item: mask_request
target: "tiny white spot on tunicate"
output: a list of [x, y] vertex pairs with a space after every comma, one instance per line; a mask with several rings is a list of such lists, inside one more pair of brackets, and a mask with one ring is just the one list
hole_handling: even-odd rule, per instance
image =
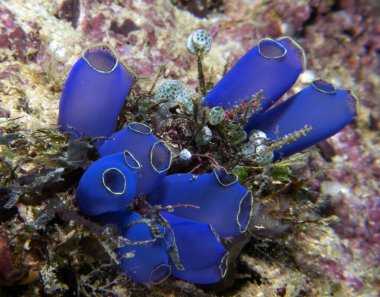
[[191, 152], [189, 150], [185, 149], [184, 149], [180, 152], [179, 157], [180, 159], [184, 161], [186, 161], [191, 160], [192, 156]]
[[305, 70], [300, 76], [300, 81], [305, 84], [309, 84], [313, 82], [316, 78], [316, 73], [312, 70]]

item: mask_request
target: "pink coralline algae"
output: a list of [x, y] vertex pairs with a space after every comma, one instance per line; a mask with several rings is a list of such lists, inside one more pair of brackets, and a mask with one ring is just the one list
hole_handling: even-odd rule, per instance
[[7, 49], [11, 50], [13, 58], [18, 59], [24, 63], [35, 58], [40, 47], [41, 40], [38, 35], [38, 25], [34, 23], [28, 24], [36, 30], [28, 34], [18, 25], [12, 12], [5, 8], [0, 7], [0, 48]]
[[78, 21], [80, 14], [80, 1], [78, 0], [67, 0], [62, 3], [58, 13], [58, 17], [66, 20], [71, 22], [74, 28], [76, 28], [78, 23]]
[[362, 97], [364, 105], [375, 108], [374, 112], [378, 115], [380, 112], [380, 107], [378, 103], [370, 98], [378, 95], [371, 73], [379, 75], [378, 58], [378, 54], [380, 50], [380, 22], [378, 16], [380, 10], [378, 1], [336, 1], [335, 10], [331, 13], [320, 12], [316, 11], [313, 22], [308, 25], [304, 30], [305, 38], [305, 43], [302, 43], [307, 50], [314, 50], [318, 59], [312, 59], [311, 63], [313, 67], [320, 68], [338, 59], [343, 63], [342, 65], [349, 74], [356, 77], [356, 83], [362, 85], [366, 95]]
[[355, 194], [359, 190], [354, 188], [350, 194], [339, 193], [331, 198], [331, 203], [336, 207], [336, 211], [343, 223], [338, 226], [337, 230], [342, 237], [349, 239], [354, 247], [366, 251], [363, 255], [369, 262], [374, 262], [380, 264], [380, 257], [378, 253], [380, 249], [380, 191], [376, 185], [376, 179], [366, 178], [376, 176], [376, 167], [373, 158], [362, 150], [358, 141], [359, 137], [353, 129], [348, 127], [345, 134], [339, 136], [339, 143], [334, 144], [338, 154], [343, 154], [347, 157], [343, 164], [348, 167], [355, 167], [357, 170], [349, 172], [343, 168], [338, 168], [330, 170], [327, 177], [332, 181], [336, 182], [343, 187], [350, 185], [360, 185], [368, 190], [364, 193]]
[[341, 262], [339, 263], [330, 259], [324, 258], [322, 257], [318, 260], [321, 266], [322, 270], [324, 270], [327, 275], [334, 278], [337, 278], [343, 282], [346, 282], [354, 291], [358, 291], [363, 288], [364, 285], [362, 281], [355, 277], [348, 275], [348, 277], [345, 273], [345, 269]]

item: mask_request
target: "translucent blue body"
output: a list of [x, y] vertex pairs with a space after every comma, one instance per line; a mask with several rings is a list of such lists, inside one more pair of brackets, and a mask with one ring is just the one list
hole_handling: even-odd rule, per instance
[[83, 213], [87, 215], [93, 216], [108, 212], [122, 211], [131, 203], [136, 193], [136, 187], [137, 177], [135, 171], [126, 165], [123, 152], [114, 154], [98, 160], [91, 165], [82, 176], [78, 185], [76, 194], [77, 198], [77, 203]]
[[[103, 224], [114, 224], [120, 229], [122, 237], [120, 243], [120, 247], [116, 251], [120, 262], [119, 267], [122, 271], [126, 273], [130, 278], [136, 282], [144, 284], [155, 284], [159, 283], [170, 276], [171, 268], [169, 264], [167, 243], [164, 238], [154, 237], [147, 223], [141, 220], [141, 215], [134, 212], [119, 212], [115, 213], [107, 213], [94, 219]], [[160, 227], [161, 232], [164, 232], [163, 227]]]
[[203, 104], [210, 107], [219, 106], [228, 109], [242, 102], [246, 99], [251, 99], [253, 95], [263, 89], [265, 99], [260, 102], [263, 111], [268, 108], [282, 96], [285, 92], [289, 90], [296, 81], [303, 68], [303, 53], [301, 49], [294, 44], [290, 38], [285, 38], [280, 40], [264, 39], [260, 43], [245, 54], [228, 72], [205, 97]]
[[207, 224], [211, 224], [215, 231], [222, 238], [227, 237], [236, 236], [245, 231], [249, 222], [253, 201], [250, 193], [241, 185], [236, 180], [234, 176], [228, 175], [223, 172], [215, 172], [201, 175], [185, 174], [176, 174], [165, 177], [161, 184], [149, 195], [148, 200], [152, 205], [172, 206], [184, 204], [191, 205], [187, 207], [175, 207], [173, 211], [174, 215]]
[[[227, 270], [227, 252], [220, 240], [238, 236], [248, 230], [253, 206], [253, 197], [237, 180], [236, 176], [221, 170], [202, 175], [180, 174], [165, 176], [171, 165], [171, 153], [164, 143], [156, 138], [149, 127], [143, 124], [131, 123], [121, 130], [112, 134], [118, 115], [134, 79], [107, 49], [99, 48], [88, 52], [76, 63], [67, 80], [61, 97], [59, 121], [62, 130], [72, 132], [75, 139], [78, 135], [106, 136], [110, 139], [96, 145], [101, 158], [90, 166], [80, 180], [77, 191], [77, 203], [82, 212], [102, 224], [114, 224], [119, 228], [121, 236], [120, 247], [116, 250], [120, 262], [119, 266], [133, 281], [144, 284], [158, 284], [171, 275], [196, 284], [213, 284], [222, 280]], [[205, 97], [203, 104], [210, 107], [219, 106], [228, 109], [249, 99], [263, 88], [265, 98], [260, 103], [262, 109], [252, 116], [245, 128], [248, 133], [253, 129], [264, 131], [269, 139], [274, 140], [301, 129], [308, 125], [314, 129], [308, 134], [274, 152], [275, 160], [298, 152], [334, 134], [346, 125], [356, 114], [355, 96], [344, 90], [337, 90], [331, 85], [319, 79], [310, 86], [276, 107], [269, 109], [296, 81], [304, 66], [303, 50], [289, 38], [274, 40], [268, 38], [263, 40], [240, 60]]]
[[62, 131], [72, 132], [72, 139], [80, 136], [107, 137], [113, 133], [119, 113], [128, 95], [130, 89], [135, 80], [134, 76], [118, 61], [111, 50], [105, 47], [97, 47], [88, 50], [84, 53], [83, 57], [78, 60], [73, 67], [64, 85], [60, 101], [58, 125]]
[[190, 282], [200, 284], [206, 284], [217, 283], [223, 278], [226, 271], [227, 252], [212, 229], [210, 225], [205, 224], [182, 218], [173, 215], [166, 212], [161, 212], [162, 216], [170, 225], [174, 233], [180, 261], [184, 269], [182, 270], [177, 269], [175, 265], [171, 264], [173, 277], [174, 276]]
[[149, 127], [138, 123], [130, 123], [126, 127], [110, 136], [110, 140], [107, 140], [98, 150], [101, 157], [121, 151], [127, 151], [139, 162], [139, 169], [137, 175], [137, 183], [136, 194], [151, 192], [164, 177], [171, 164], [171, 153], [164, 143], [156, 138]]
[[[145, 220], [143, 220], [141, 215], [134, 212], [126, 211], [122, 212], [108, 213], [93, 218], [100, 224], [112, 224], [117, 226], [120, 230], [122, 237], [120, 244], [122, 246], [116, 250], [120, 261], [119, 267], [132, 279], [137, 282], [146, 284], [151, 283], [155, 284], [160, 282], [167, 278], [170, 274], [181, 279], [200, 284], [209, 284], [219, 282], [223, 277], [227, 268], [227, 252], [212, 229], [210, 225], [205, 224], [177, 217], [164, 211], [160, 213], [163, 218], [171, 227], [166, 228], [160, 225], [157, 225], [163, 237], [155, 238]], [[175, 243], [178, 251], [179, 261], [183, 269], [178, 269], [169, 257], [169, 251]]]
[[246, 127], [247, 132], [255, 128], [266, 133], [268, 137], [274, 140], [287, 134], [294, 132], [303, 128], [307, 125], [312, 127], [312, 131], [305, 136], [284, 146], [275, 152], [275, 159], [288, 156], [300, 151], [329, 137], [336, 133], [349, 123], [356, 114], [356, 99], [348, 90], [337, 90], [330, 84], [322, 80], [317, 80], [311, 85], [274, 108], [266, 112], [255, 119], [251, 119]]

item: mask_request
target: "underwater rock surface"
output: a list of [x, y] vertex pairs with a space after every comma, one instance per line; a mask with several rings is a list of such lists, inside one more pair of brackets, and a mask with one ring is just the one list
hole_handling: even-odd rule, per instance
[[[313, 170], [327, 167], [325, 175], [319, 176], [307, 187], [317, 193], [318, 201], [324, 201], [323, 206], [316, 202], [313, 206], [321, 215], [319, 224], [312, 217], [299, 223], [306, 230], [291, 235], [286, 245], [282, 242], [264, 240], [260, 237], [252, 240], [252, 245], [244, 250], [239, 261], [239, 271], [243, 276], [241, 284], [234, 284], [231, 295], [242, 296], [377, 296], [379, 286], [380, 242], [380, 191], [378, 183], [380, 176], [380, 101], [380, 71], [378, 66], [380, 46], [379, 4], [375, 1], [336, 1], [333, 6], [330, 1], [275, 1], [265, 4], [260, 1], [228, 1], [207, 5], [210, 10], [201, 9], [203, 19], [194, 15], [190, 5], [172, 4], [185, 1], [147, 0], [132, 1], [46, 0], [5, 0], [0, 2], [0, 121], [14, 118], [23, 130], [56, 127], [59, 101], [64, 79], [84, 48], [99, 43], [108, 43], [115, 48], [121, 60], [133, 68], [139, 77], [153, 78], [162, 64], [166, 65], [165, 78], [179, 79], [189, 88], [197, 87], [197, 76], [194, 57], [187, 54], [184, 40], [194, 29], [203, 28], [210, 30], [213, 37], [213, 48], [204, 60], [213, 68], [206, 71], [218, 81], [228, 56], [232, 65], [265, 35], [275, 38], [285, 35], [295, 36], [306, 52], [309, 72], [303, 73], [287, 97], [299, 91], [310, 83], [310, 76], [322, 77], [348, 89], [353, 89], [362, 100], [357, 120], [312, 151], [309, 163], [302, 174], [307, 178], [312, 176]], [[43, 293], [49, 296], [58, 296], [66, 290], [73, 290], [73, 280], [55, 279], [55, 275], [70, 275], [72, 263], [60, 263], [60, 271], [53, 270], [61, 259], [44, 259], [38, 249], [47, 242], [58, 250], [69, 249], [77, 239], [76, 234], [83, 231], [66, 228], [59, 230], [59, 238], [52, 240], [40, 235], [37, 242], [26, 235], [16, 237], [23, 224], [28, 224], [45, 205], [32, 210], [20, 203], [17, 207], [18, 218], [14, 219], [19, 229], [9, 229], [3, 221], [12, 214], [1, 212], [0, 247], [8, 247], [10, 238], [18, 238], [11, 242], [13, 257], [9, 256], [9, 248], [0, 250], [0, 256], [6, 254], [8, 259], [12, 258], [16, 266], [22, 262], [32, 264], [40, 261], [39, 276], [24, 276], [24, 283], [37, 281], [28, 287], [14, 290], [18, 296], [37, 296]], [[169, 281], [164, 286], [147, 289], [129, 282], [129, 289], [119, 283], [108, 289], [117, 295], [144, 296], [214, 296], [194, 286], [180, 281]], [[290, 202], [279, 193], [274, 200], [280, 205], [277, 211], [281, 212]], [[9, 261], [0, 267], [2, 282], [10, 274]], [[93, 238], [81, 239], [84, 248], [89, 250], [95, 246]], [[5, 194], [0, 189], [0, 202], [3, 207]], [[64, 220], [65, 210], [56, 204]], [[0, 288], [11, 297], [12, 290]], [[55, 227], [51, 225], [45, 233], [51, 232]], [[6, 154], [1, 146], [0, 157]], [[23, 282], [17, 278], [14, 284]], [[271, 237], [263, 232], [262, 236]]]

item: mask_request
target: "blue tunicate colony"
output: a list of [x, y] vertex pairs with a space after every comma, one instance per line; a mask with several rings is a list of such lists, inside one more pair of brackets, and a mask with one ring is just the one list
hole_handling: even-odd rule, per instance
[[[71, 132], [74, 139], [81, 136], [108, 137], [106, 141], [97, 141], [96, 146], [101, 158], [93, 163], [82, 176], [77, 189], [77, 203], [82, 213], [102, 224], [114, 224], [118, 227], [123, 238], [117, 251], [120, 269], [136, 282], [158, 284], [171, 275], [190, 282], [200, 284], [210, 284], [220, 282], [226, 274], [228, 253], [221, 239], [235, 237], [247, 232], [254, 198], [238, 181], [236, 176], [221, 169], [201, 175], [195, 175], [190, 173], [166, 175], [171, 165], [172, 153], [165, 143], [157, 138], [149, 127], [141, 123], [128, 123], [121, 131], [114, 132], [117, 118], [135, 78], [118, 60], [110, 48], [103, 46], [87, 50], [72, 68], [62, 92], [58, 122], [62, 130]], [[322, 80], [316, 80], [308, 87], [276, 107], [267, 109], [294, 85], [305, 64], [303, 50], [290, 38], [273, 39], [267, 38], [262, 40], [243, 57], [236, 64], [204, 98], [202, 105], [211, 107], [209, 124], [216, 125], [223, 121], [225, 111], [263, 89], [265, 99], [260, 102], [262, 108], [250, 118], [245, 130], [250, 137], [242, 147], [243, 155], [250, 156], [265, 149], [265, 140], [274, 140], [309, 125], [314, 129], [309, 134], [264, 156], [262, 162], [267, 163], [298, 152], [332, 135], [348, 124], [356, 113], [355, 98], [349, 91], [337, 90], [330, 84]], [[167, 99], [167, 94], [175, 93], [174, 102], [187, 101], [187, 112], [191, 112], [193, 105], [183, 86], [172, 80], [160, 87], [155, 100]], [[195, 31], [189, 38], [188, 45], [194, 52], [204, 49], [210, 51], [211, 41], [204, 32]], [[207, 145], [212, 138], [205, 125], [199, 145]], [[181, 159], [191, 160], [191, 152], [185, 149], [180, 154]], [[133, 206], [142, 196], [144, 201], [138, 212]]]

